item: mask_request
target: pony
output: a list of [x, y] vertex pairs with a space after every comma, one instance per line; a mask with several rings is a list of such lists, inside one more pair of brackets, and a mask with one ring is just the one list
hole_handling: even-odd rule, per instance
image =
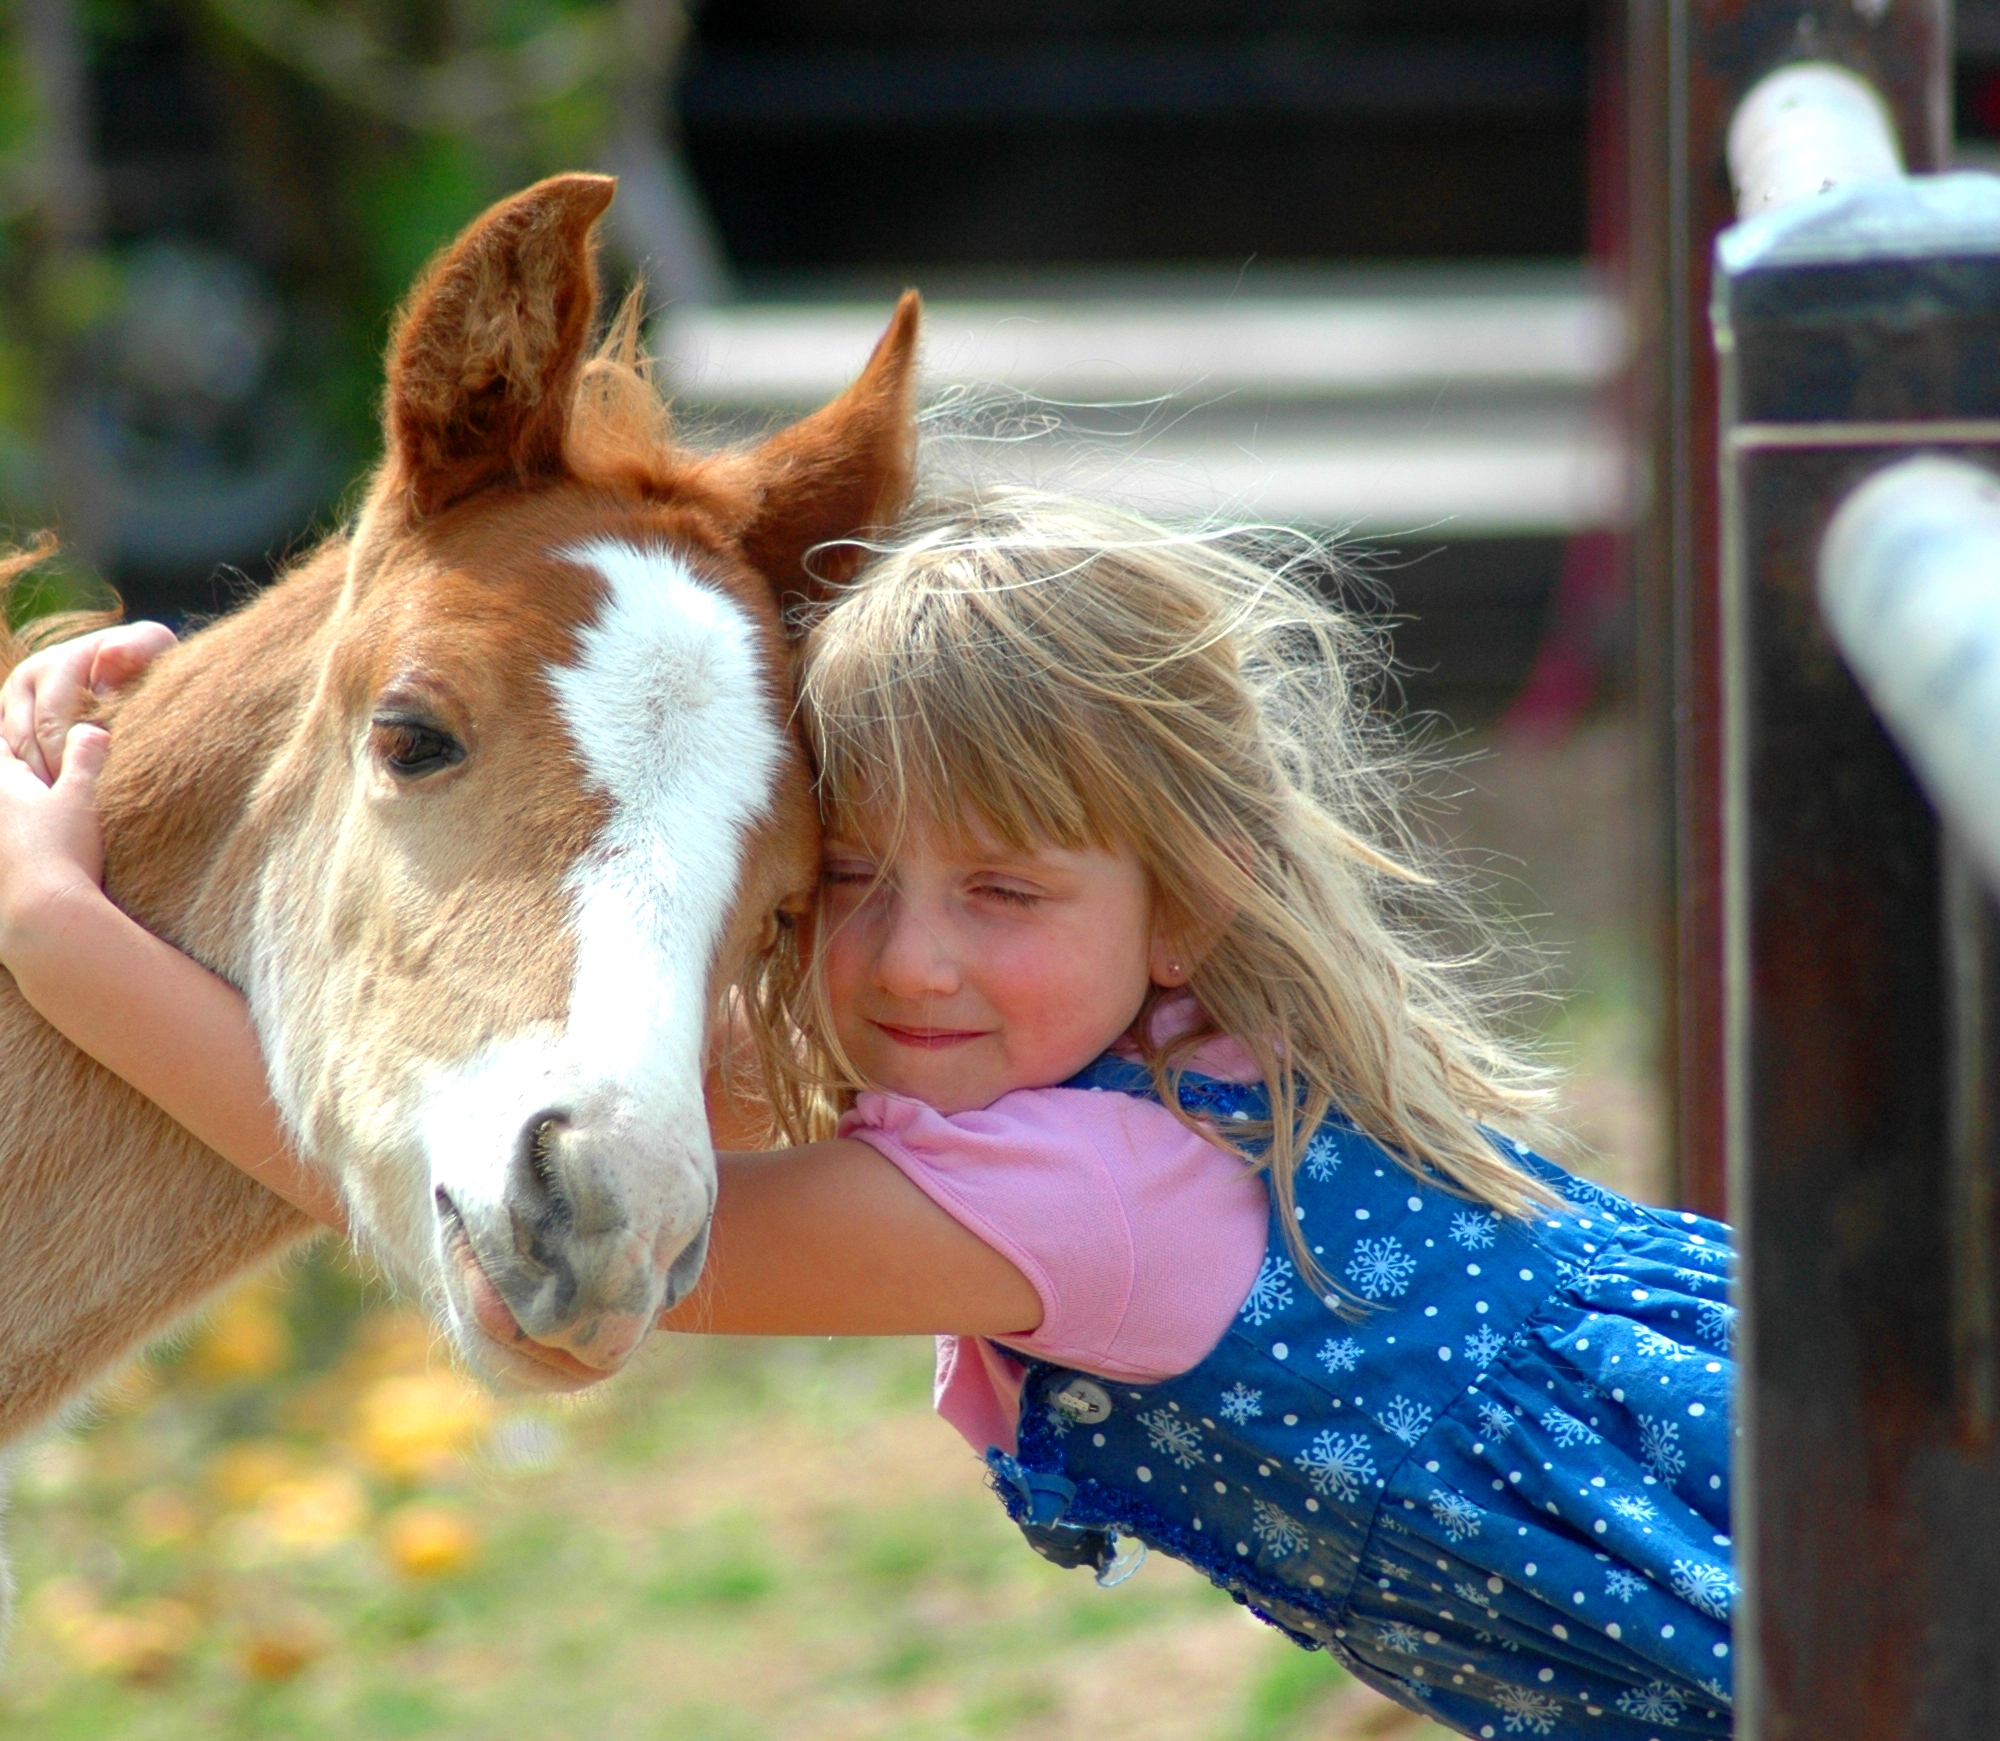
[[[725, 989], [806, 907], [817, 875], [818, 833], [805, 755], [794, 728], [790, 610], [853, 572], [855, 539], [893, 523], [912, 488], [918, 300], [907, 294], [854, 386], [820, 411], [752, 446], [703, 453], [677, 446], [638, 354], [636, 299], [595, 356], [594, 226], [614, 194], [610, 178], [577, 174], [548, 179], [486, 211], [428, 267], [399, 315], [388, 354], [384, 456], [354, 517], [250, 602], [189, 638], [104, 709], [113, 743], [100, 785], [108, 894], [134, 917], [244, 990], [284, 1126], [344, 1200], [357, 1239], [441, 1315], [465, 1360], [493, 1381], [574, 1389], [616, 1371], [700, 1272], [716, 1182], [703, 1093], [706, 1036]], [[0, 973], [0, 1442], [18, 1436], [228, 1283], [308, 1236], [306, 1218], [224, 1162], [44, 1024]]]

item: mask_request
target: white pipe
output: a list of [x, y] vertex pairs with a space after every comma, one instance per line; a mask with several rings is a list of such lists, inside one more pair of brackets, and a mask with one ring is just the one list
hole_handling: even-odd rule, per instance
[[1924, 455], [1887, 467], [1850, 493], [1829, 525], [1819, 556], [1819, 598], [1832, 638], [1935, 804], [1966, 845], [1992, 889], [2000, 893], [2000, 476], [1964, 461]]
[[1760, 80], [1738, 105], [1728, 133], [1727, 158], [1740, 219], [1853, 182], [1898, 179], [1905, 173], [1891, 112], [1873, 87], [1845, 67], [1811, 61], [1784, 67]]

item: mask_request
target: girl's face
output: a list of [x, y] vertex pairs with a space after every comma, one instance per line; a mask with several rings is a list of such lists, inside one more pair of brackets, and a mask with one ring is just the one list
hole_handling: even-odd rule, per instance
[[1187, 975], [1157, 921], [1150, 881], [1132, 849], [1069, 851], [1045, 846], [1027, 857], [1001, 849], [947, 847], [930, 830], [914, 828], [886, 866], [864, 844], [836, 836], [826, 844], [822, 922], [827, 929], [823, 965], [836, 1033], [852, 1062], [872, 1084], [950, 1113], [983, 1108], [1014, 1089], [1055, 1085], [1076, 1073], [1130, 1029], [1151, 984], [1180, 984]]

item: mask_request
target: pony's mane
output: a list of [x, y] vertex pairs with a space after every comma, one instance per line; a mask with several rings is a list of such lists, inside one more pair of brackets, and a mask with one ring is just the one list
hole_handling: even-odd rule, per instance
[[579, 374], [565, 451], [572, 470], [590, 481], [634, 484], [652, 494], [671, 488], [685, 467], [688, 456], [675, 448], [669, 404], [654, 377], [652, 361], [642, 342], [645, 307], [644, 286], [635, 286], [627, 295], [598, 346]]

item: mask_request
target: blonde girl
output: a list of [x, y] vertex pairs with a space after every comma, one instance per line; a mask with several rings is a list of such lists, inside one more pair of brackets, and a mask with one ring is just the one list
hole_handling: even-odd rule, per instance
[[[1728, 1232], [1713, 1223], [1644, 1208], [1559, 1170], [1512, 1137], [1542, 1110], [1543, 1082], [1492, 1036], [1432, 920], [1449, 891], [1410, 870], [1394, 816], [1400, 763], [1356, 696], [1366, 646], [1299, 573], [1245, 536], [1173, 534], [1105, 509], [1021, 494], [944, 508], [888, 546], [808, 634], [801, 691], [828, 833], [820, 910], [741, 989], [738, 1024], [776, 1151], [724, 1154], [709, 1275], [668, 1326], [743, 1332], [940, 1332], [938, 1409], [986, 1460], [998, 1495], [1039, 1552], [1115, 1580], [1147, 1545], [1193, 1563], [1303, 1645], [1328, 1649], [1369, 1684], [1467, 1734], [1648, 1738], [1729, 1734]], [[47, 789], [0, 763], [0, 958], [49, 1002], [162, 958], [118, 953], [120, 916], [103, 899], [79, 927], [74, 891], [93, 867], [86, 772]], [[187, 1057], [174, 1114], [199, 1128], [254, 1126], [255, 1049], [248, 1058]], [[99, 653], [78, 645], [0, 693], [0, 730], [74, 674]], [[139, 1006], [235, 995], [177, 957]], [[270, 1129], [223, 1150], [305, 1199]], [[62, 883], [72, 907], [59, 944], [35, 920], [40, 890]]]

